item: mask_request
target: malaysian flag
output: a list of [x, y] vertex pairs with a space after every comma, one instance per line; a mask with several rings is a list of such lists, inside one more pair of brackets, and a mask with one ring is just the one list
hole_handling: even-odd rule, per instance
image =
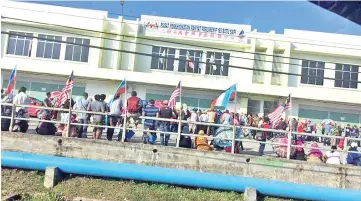
[[180, 97], [181, 91], [181, 87], [180, 89], [181, 83], [180, 81], [177, 86], [171, 95], [168, 103], [168, 106], [173, 109], [176, 103], [176, 99], [179, 95]]
[[65, 102], [69, 97], [69, 89], [70, 91], [73, 87], [74, 86], [73, 71], [72, 72], [69, 77], [67, 81], [66, 82], [65, 86], [62, 90], [58, 97], [57, 98], [57, 102], [56, 100], [55, 106], [58, 107], [62, 104], [66, 103]]
[[276, 109], [269, 114], [267, 115], [272, 123], [273, 124], [273, 128], [275, 128], [278, 124], [279, 123], [283, 113], [286, 110], [291, 109], [291, 94], [289, 94], [289, 95], [283, 104], [278, 106]]

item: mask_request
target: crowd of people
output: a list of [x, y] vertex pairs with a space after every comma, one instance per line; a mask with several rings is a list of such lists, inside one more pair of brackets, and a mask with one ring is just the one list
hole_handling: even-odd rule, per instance
[[[171, 108], [166, 100], [162, 101], [162, 106], [155, 106], [155, 100], [143, 101], [137, 97], [137, 93], [133, 90], [125, 105], [118, 94], [106, 103], [106, 95], [98, 94], [91, 98], [86, 93], [75, 101], [73, 99], [65, 101], [60, 107], [66, 110], [58, 112], [54, 110], [42, 109], [40, 118], [44, 120], [57, 120], [62, 122], [56, 126], [51, 122], [40, 122], [35, 131], [41, 135], [58, 135], [83, 138], [87, 137], [88, 126], [80, 125], [91, 123], [93, 128], [92, 133], [93, 139], [100, 139], [106, 129], [106, 138], [111, 141], [115, 132], [118, 140], [122, 139], [124, 122], [127, 126], [133, 124], [136, 129], [142, 123], [144, 129], [142, 140], [144, 144], [155, 144], [159, 132], [161, 146], [167, 146], [170, 139], [171, 133], [176, 133], [180, 130], [182, 134], [179, 140], [179, 147], [192, 148], [200, 150], [224, 150], [230, 152], [232, 145], [230, 140], [226, 146], [221, 146], [211, 138], [216, 136], [222, 125], [235, 125], [236, 131], [235, 139], [247, 138], [263, 142], [277, 139], [281, 142], [287, 138], [287, 133], [281, 132], [260, 131], [255, 129], [245, 128], [239, 126], [251, 127], [308, 133], [309, 136], [293, 134], [291, 143], [298, 146], [291, 150], [291, 158], [297, 160], [304, 160], [316, 162], [324, 162], [332, 164], [341, 164], [340, 154], [336, 149], [344, 149], [344, 137], [361, 138], [360, 132], [361, 128], [347, 124], [346, 126], [330, 120], [325, 121], [319, 124], [306, 120], [301, 120], [294, 118], [288, 121], [281, 119], [277, 125], [273, 125], [267, 116], [263, 117], [256, 114], [233, 113], [227, 110], [222, 111], [211, 108], [207, 110], [190, 109], [184, 104], [179, 108]], [[29, 126], [25, 120], [16, 120], [10, 129], [10, 119], [2, 118], [2, 131], [11, 130], [25, 133]], [[14, 102], [20, 105], [27, 105], [26, 87], [22, 87], [14, 97], [2, 95], [2, 102], [10, 103]], [[348, 153], [347, 163], [361, 166], [361, 153]], [[287, 156], [286, 145], [273, 146], [275, 151], [280, 158]], [[16, 117], [27, 117], [27, 107], [16, 107]], [[54, 100], [52, 100], [49, 92], [43, 100], [43, 105], [47, 107], [53, 107]], [[360, 141], [349, 140], [350, 151], [357, 151], [360, 146]], [[242, 141], [236, 141], [233, 146], [235, 153], [239, 153], [244, 149]], [[319, 150], [318, 143], [322, 143], [326, 146], [331, 146], [332, 151], [324, 153]], [[11, 116], [11, 106], [2, 106], [2, 116]], [[134, 133], [131, 129], [126, 132], [125, 141], [129, 141]], [[266, 144], [260, 142], [259, 154], [263, 155]], [[338, 136], [341, 138], [332, 138], [312, 136], [316, 134], [327, 136]], [[309, 143], [311, 150], [306, 154], [304, 148]], [[69, 118], [69, 108], [75, 111]], [[114, 126], [118, 128], [103, 128], [102, 126]], [[197, 123], [209, 123], [214, 125], [202, 125]], [[80, 111], [90, 111], [94, 114], [84, 113]], [[178, 124], [180, 119], [187, 123]], [[68, 121], [73, 124], [67, 129]], [[165, 120], [155, 120], [156, 116]], [[141, 122], [140, 116], [146, 118]], [[191, 137], [191, 133], [199, 135]]]

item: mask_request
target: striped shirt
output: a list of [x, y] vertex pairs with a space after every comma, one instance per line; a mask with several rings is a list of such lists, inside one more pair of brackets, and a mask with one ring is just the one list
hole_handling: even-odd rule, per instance
[[[144, 115], [144, 116], [149, 117], [156, 117], [156, 116], [159, 111], [159, 109], [153, 105], [148, 105], [143, 109]], [[144, 122], [144, 126], [153, 127], [155, 127], [155, 122], [157, 121], [153, 120], [145, 119]]]

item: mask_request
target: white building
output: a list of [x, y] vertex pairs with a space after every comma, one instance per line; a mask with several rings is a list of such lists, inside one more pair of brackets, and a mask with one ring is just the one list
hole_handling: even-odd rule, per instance
[[[126, 79], [128, 83], [128, 92], [135, 90], [140, 98], [157, 100], [168, 99], [178, 82], [182, 80], [182, 102], [192, 107], [208, 108], [212, 100], [233, 84], [237, 84], [238, 97], [236, 106], [238, 111], [267, 114], [273, 110], [290, 92], [292, 96], [292, 110], [289, 115], [318, 121], [328, 118], [342, 122], [356, 124], [361, 123], [361, 36], [345, 35], [285, 29], [283, 34], [276, 34], [273, 30], [269, 33], [259, 33], [249, 25], [240, 25], [150, 16], [142, 15], [139, 19], [131, 20], [108, 18], [105, 11], [88, 10], [28, 3], [4, 1], [2, 7], [1, 34], [1, 68], [2, 88], [6, 87], [10, 70], [17, 64], [18, 78], [16, 89], [24, 85], [28, 90], [29, 95], [41, 99], [47, 91], [61, 90], [70, 72], [74, 69], [75, 85], [72, 95], [79, 96], [85, 91], [92, 95], [104, 93], [111, 96], [121, 80]], [[188, 53], [195, 67], [188, 67], [185, 60]], [[284, 74], [256, 71], [254, 69], [283, 72]], [[91, 46], [78, 46], [70, 43], [82, 44]], [[59, 43], [47, 39], [69, 42]], [[230, 102], [230, 109], [234, 108], [234, 102]], [[208, 64], [214, 59], [215, 65]]]

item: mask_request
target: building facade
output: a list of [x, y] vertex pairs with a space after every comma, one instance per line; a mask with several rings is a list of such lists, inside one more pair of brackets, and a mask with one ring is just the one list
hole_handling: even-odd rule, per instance
[[70, 72], [74, 69], [75, 81], [73, 96], [80, 96], [85, 91], [92, 95], [103, 93], [111, 96], [121, 80], [126, 79], [128, 92], [135, 90], [140, 98], [157, 100], [168, 99], [180, 79], [182, 84], [182, 102], [191, 107], [209, 108], [211, 101], [233, 84], [237, 84], [237, 99], [229, 104], [228, 109], [246, 113], [268, 114], [291, 93], [292, 97], [292, 109], [287, 115], [319, 121], [330, 119], [341, 122], [355, 124], [361, 124], [361, 36], [346, 35], [285, 29], [283, 34], [277, 34], [273, 31], [266, 33], [261, 33], [247, 25], [240, 25], [143, 15], [133, 20], [118, 18], [108, 18], [108, 12], [37, 4], [6, 1], [2, 5], [1, 38], [1, 68], [2, 88], [6, 87], [10, 71], [16, 65], [18, 70], [17, 89], [25, 85], [30, 96], [42, 99], [47, 91], [61, 90]]

